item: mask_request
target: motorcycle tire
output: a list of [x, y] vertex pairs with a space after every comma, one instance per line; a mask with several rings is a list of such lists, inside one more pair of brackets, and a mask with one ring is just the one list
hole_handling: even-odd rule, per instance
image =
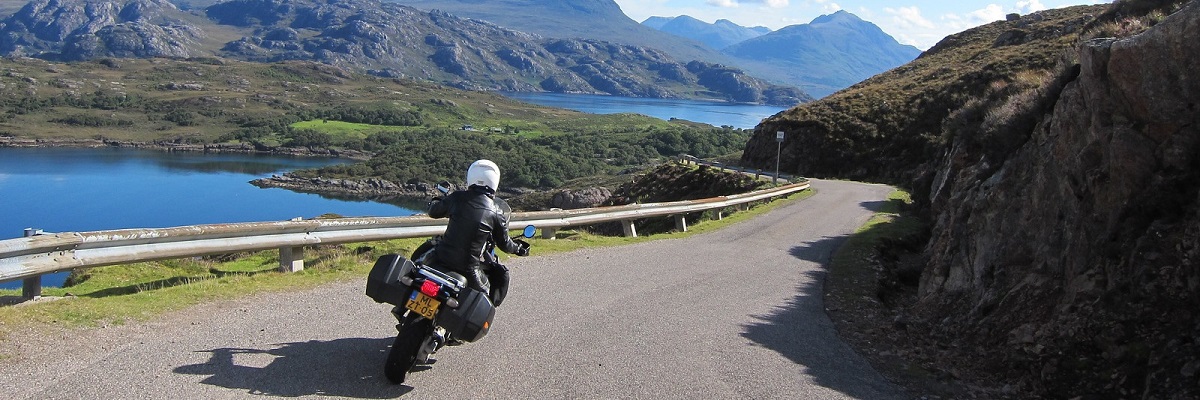
[[416, 250], [414, 250], [410, 258], [410, 259], [414, 261], [421, 260], [421, 256], [425, 255], [428, 251], [432, 250], [434, 246], [429, 242], [431, 241], [427, 241], [419, 245]]
[[390, 350], [385, 364], [384, 373], [388, 380], [394, 384], [400, 384], [405, 381], [407, 373], [415, 366], [417, 355], [425, 339], [433, 333], [433, 325], [431, 320], [425, 319], [420, 319], [404, 325], [398, 333]]

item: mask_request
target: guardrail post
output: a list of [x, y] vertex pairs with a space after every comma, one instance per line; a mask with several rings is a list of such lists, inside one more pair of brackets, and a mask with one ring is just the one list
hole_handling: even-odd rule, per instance
[[556, 231], [557, 233], [557, 228], [542, 228], [542, 238], [545, 239], [555, 239]]
[[620, 223], [622, 227], [623, 235], [626, 237], [637, 237], [636, 229], [635, 229], [633, 220], [621, 220]]
[[681, 215], [675, 215], [674, 218], [676, 229], [680, 232], [687, 232], [687, 225], [685, 215], [679, 214]]
[[717, 209], [715, 210], [714, 211], [714, 220], [718, 221], [723, 220], [723, 210], [721, 209]]
[[[22, 281], [22, 298], [29, 300], [33, 300], [41, 297], [42, 292], [41, 275], [38, 276], [27, 278]], [[42, 229], [24, 228], [24, 237], [29, 237], [43, 234]]]
[[755, 172], [755, 179], [759, 179], [762, 173], [762, 171], [761, 169], [757, 169]]
[[304, 260], [303, 258], [304, 250], [303, 246], [299, 246], [295, 247], [286, 247], [280, 248], [280, 272], [297, 272], [304, 269]]

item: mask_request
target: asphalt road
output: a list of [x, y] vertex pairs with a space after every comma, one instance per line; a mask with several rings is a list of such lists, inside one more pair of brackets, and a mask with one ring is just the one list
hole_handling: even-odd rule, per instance
[[270, 396], [435, 399], [683, 398], [758, 399], [890, 399], [904, 396], [839, 339], [823, 308], [821, 295], [826, 265], [834, 249], [882, 203], [890, 187], [835, 181], [813, 181], [817, 195], [714, 233], [620, 247], [538, 257], [512, 259], [513, 284], [489, 335], [478, 343], [443, 349], [432, 368], [411, 373], [406, 385], [390, 385], [382, 375], [382, 364], [395, 331], [388, 305], [376, 304], [363, 294], [363, 282], [348, 282], [295, 293], [265, 295], [199, 307], [150, 322], [8, 340], [4, 353], [19, 355], [0, 362], [0, 396], [8, 398], [65, 399], [214, 399]]

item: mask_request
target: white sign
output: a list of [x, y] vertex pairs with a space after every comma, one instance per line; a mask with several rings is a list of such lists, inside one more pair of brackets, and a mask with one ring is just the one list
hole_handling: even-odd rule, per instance
[[784, 131], [777, 131], [776, 141], [780, 142], [784, 141]]

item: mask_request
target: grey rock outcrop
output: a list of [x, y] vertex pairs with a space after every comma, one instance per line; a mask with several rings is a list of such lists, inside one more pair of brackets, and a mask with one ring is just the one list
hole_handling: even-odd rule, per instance
[[421, 182], [397, 183], [379, 178], [353, 179], [330, 178], [318, 177], [312, 178], [298, 177], [285, 174], [252, 180], [250, 183], [260, 187], [286, 188], [293, 191], [359, 198], [382, 200], [405, 198], [431, 197], [436, 195], [436, 191], [429, 185]]
[[577, 190], [565, 190], [555, 193], [551, 199], [551, 207], [565, 209], [575, 209], [596, 207], [601, 205], [612, 196], [612, 192], [608, 188], [602, 187], [594, 187]]
[[73, 61], [106, 57], [188, 57], [206, 53], [197, 49], [205, 34], [200, 28], [183, 22], [183, 13], [167, 0], [85, 1], [57, 0], [36, 0], [29, 3], [19, 11], [0, 23], [0, 53], [9, 56], [26, 56]]
[[1082, 45], [1077, 79], [1066, 85], [1051, 111], [1006, 160], [978, 164], [982, 151], [955, 143], [944, 160], [932, 187], [933, 237], [926, 250], [930, 261], [921, 281], [918, 309], [928, 319], [939, 322], [935, 331], [962, 346], [992, 346], [1004, 366], [1025, 368], [1038, 373], [1024, 378], [1023, 385], [1059, 397], [1107, 393], [1137, 393], [1144, 398], [1186, 398], [1200, 395], [1194, 371], [1200, 356], [1200, 243], [1200, 85], [1193, 72], [1200, 54], [1200, 4], [1193, 2], [1151, 30], [1125, 39], [1095, 39]]

